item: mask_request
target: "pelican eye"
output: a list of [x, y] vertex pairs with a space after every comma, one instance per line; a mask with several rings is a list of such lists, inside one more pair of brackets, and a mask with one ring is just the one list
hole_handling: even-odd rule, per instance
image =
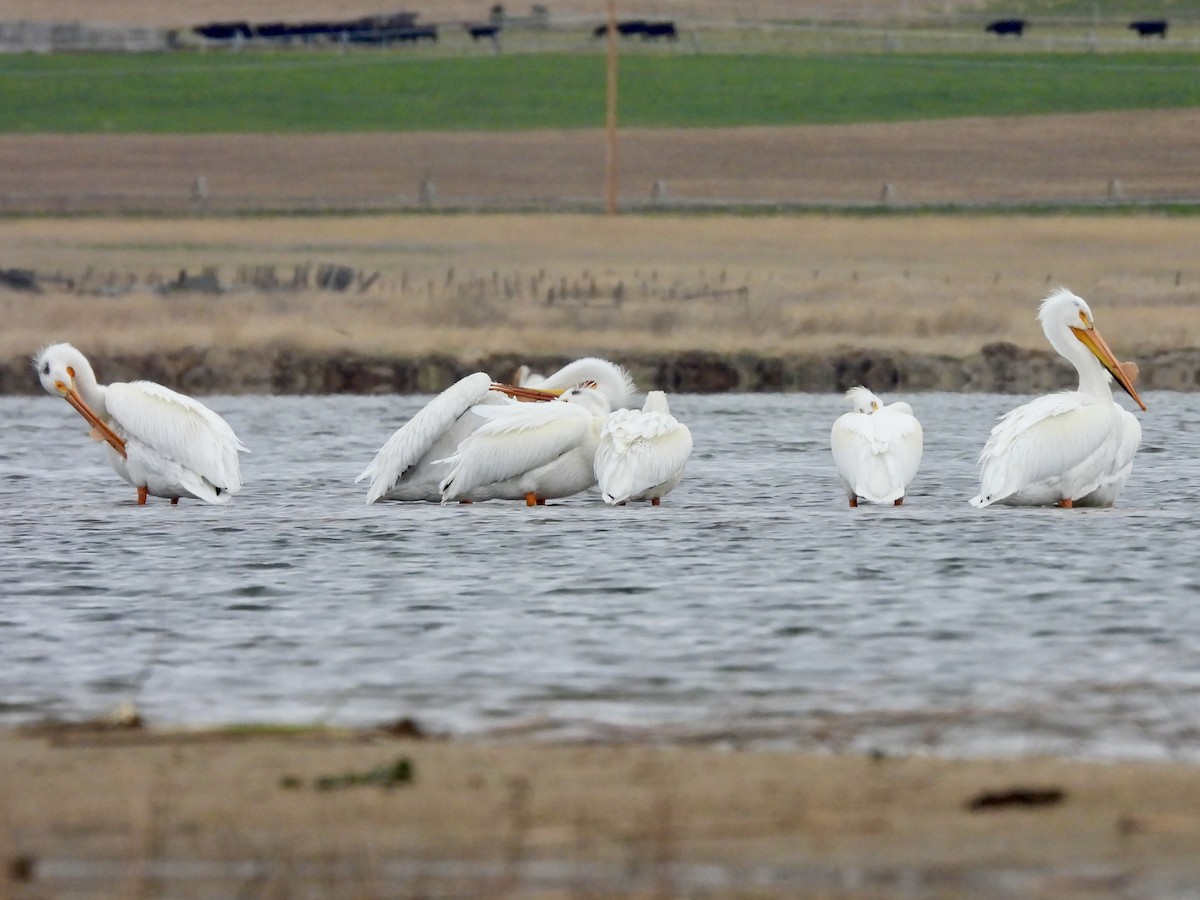
[[41, 370], [43, 375], [49, 375], [50, 371], [50, 367], [48, 362], [45, 362], [43, 365]]

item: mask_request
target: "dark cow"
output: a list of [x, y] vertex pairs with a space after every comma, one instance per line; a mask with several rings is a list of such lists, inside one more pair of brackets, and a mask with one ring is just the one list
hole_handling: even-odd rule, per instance
[[198, 34], [207, 39], [218, 40], [231, 40], [239, 38], [246, 39], [252, 36], [252, 28], [248, 22], [242, 21], [240, 22], [219, 22], [196, 26], [193, 30]]
[[1027, 24], [1026, 20], [1017, 18], [1012, 19], [1003, 19], [994, 21], [988, 24], [985, 29], [986, 32], [992, 32], [999, 36], [1010, 35], [1021, 37]]
[[1138, 36], [1142, 38], [1156, 36], [1165, 39], [1168, 27], [1168, 20], [1140, 20], [1129, 23], [1128, 28], [1137, 32]]
[[[616, 23], [616, 28], [618, 35], [625, 36], [644, 35], [647, 29], [649, 23], [644, 20], [624, 20]], [[593, 31], [593, 37], [598, 38], [603, 36], [607, 33], [608, 27], [607, 23], [595, 27]]]
[[649, 40], [662, 38], [673, 41], [678, 39], [678, 34], [674, 22], [668, 21], [660, 22], [646, 22], [645, 27], [642, 33], [643, 40]]
[[464, 26], [469, 33], [472, 40], [477, 41], [481, 39], [486, 38], [496, 41], [503, 26], [496, 24], [485, 25], [481, 24], [468, 24]]

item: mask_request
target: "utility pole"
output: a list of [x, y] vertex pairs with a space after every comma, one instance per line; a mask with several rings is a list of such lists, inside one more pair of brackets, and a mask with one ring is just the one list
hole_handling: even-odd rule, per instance
[[618, 61], [617, 44], [617, 23], [616, 0], [608, 0], [607, 7], [607, 88], [606, 123], [606, 213], [614, 216], [617, 212], [617, 65]]

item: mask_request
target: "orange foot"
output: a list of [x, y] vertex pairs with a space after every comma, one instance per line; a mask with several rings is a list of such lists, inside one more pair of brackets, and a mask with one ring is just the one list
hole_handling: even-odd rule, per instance
[[660, 504], [660, 498], [656, 497], [651, 499], [651, 504], [654, 506], [659, 506]]
[[849, 506], [852, 508], [858, 508], [858, 500], [857, 496], [853, 496], [849, 498]]
[[894, 502], [894, 506], [899, 506], [903, 505], [903, 497], [899, 497], [901, 498], [897, 498]]
[[546, 499], [542, 498], [537, 498], [536, 503], [536, 505], [541, 506], [546, 505]]
[[473, 503], [474, 501], [470, 499], [464, 499], [459, 501], [460, 505], [468, 505]]
[[536, 496], [533, 492], [527, 492], [525, 495], [525, 500], [527, 507], [532, 507], [538, 504], [538, 500]]
[[146, 486], [137, 486], [137, 506], [146, 505], [148, 493], [148, 490]]
[[179, 497], [172, 497], [170, 501], [172, 506], [173, 505], [178, 505], [179, 501]]
[[1073, 508], [1073, 500], [1070, 498], [1064, 498], [1059, 502], [1058, 506], [1062, 508]]

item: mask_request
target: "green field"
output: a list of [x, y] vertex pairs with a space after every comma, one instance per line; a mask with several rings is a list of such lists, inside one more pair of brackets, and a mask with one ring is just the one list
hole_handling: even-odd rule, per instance
[[[539, 54], [457, 58], [422, 58], [380, 52], [340, 54], [330, 53], [4, 56], [0, 60], [0, 133], [190, 133], [566, 129], [600, 126], [604, 118], [604, 60], [600, 54]], [[627, 126], [665, 127], [787, 125], [1200, 106], [1200, 54], [1155, 52], [1111, 54], [877, 54], [825, 56], [703, 55], [629, 55], [620, 62], [621, 121]]]

